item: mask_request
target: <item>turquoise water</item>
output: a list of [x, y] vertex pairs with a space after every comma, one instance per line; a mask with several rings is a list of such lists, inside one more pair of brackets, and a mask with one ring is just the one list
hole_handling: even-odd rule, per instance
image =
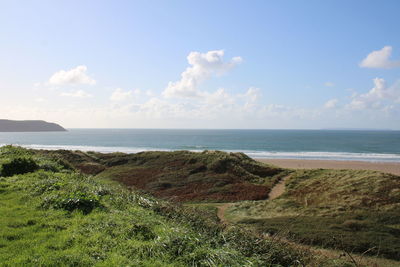
[[208, 150], [241, 151], [252, 157], [265, 158], [329, 159], [338, 160], [389, 161], [400, 162], [400, 131], [361, 131], [339, 130], [191, 130], [133, 129], [69, 129], [69, 132], [11, 133], [0, 133], [0, 145], [13, 144], [34, 148], [45, 149], [69, 149], [89, 151], [111, 152], [118, 151], [130, 153], [153, 150], [186, 150], [197, 151]]

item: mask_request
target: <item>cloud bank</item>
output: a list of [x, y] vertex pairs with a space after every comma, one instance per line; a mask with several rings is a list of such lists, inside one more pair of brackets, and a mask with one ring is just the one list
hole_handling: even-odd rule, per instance
[[386, 85], [386, 81], [382, 78], [376, 78], [372, 80], [375, 86], [366, 93], [362, 94], [356, 94], [352, 96], [352, 100], [348, 107], [355, 109], [366, 109], [370, 108], [375, 109], [384, 108], [393, 104], [400, 103], [400, 82], [398, 82], [389, 87]]
[[66, 97], [81, 98], [89, 98], [93, 96], [82, 90], [74, 90], [76, 91], [67, 92], [63, 92], [59, 95]]
[[124, 91], [124, 90], [120, 88], [116, 88], [118, 89], [115, 89], [110, 97], [110, 100], [113, 102], [121, 102], [126, 101], [130, 99], [132, 99], [133, 95], [134, 95], [134, 91]]

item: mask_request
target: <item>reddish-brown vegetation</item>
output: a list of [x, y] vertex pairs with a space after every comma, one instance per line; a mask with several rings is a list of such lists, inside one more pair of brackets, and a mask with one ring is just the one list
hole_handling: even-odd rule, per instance
[[203, 201], [224, 202], [232, 202], [244, 200], [255, 200], [266, 199], [273, 185], [277, 182], [284, 171], [279, 168], [272, 167], [255, 161], [241, 153], [228, 153], [216, 151], [208, 151], [197, 153], [185, 151], [165, 152], [145, 152], [134, 154], [126, 154], [120, 153], [104, 154], [91, 152], [87, 153], [76, 151], [46, 151], [52, 156], [66, 160], [72, 165], [84, 173], [115, 180], [129, 187], [145, 191], [159, 197], [181, 202]]

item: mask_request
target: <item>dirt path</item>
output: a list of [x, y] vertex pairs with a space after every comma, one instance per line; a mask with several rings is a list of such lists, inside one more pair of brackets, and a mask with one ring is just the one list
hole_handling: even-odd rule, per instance
[[268, 196], [268, 200], [272, 200], [277, 198], [282, 195], [285, 191], [285, 186], [287, 179], [291, 176], [289, 175], [287, 176], [286, 176], [277, 183], [271, 190]]
[[[285, 186], [286, 180], [291, 176], [289, 175], [287, 176], [286, 176], [282, 179], [273, 187], [268, 195], [268, 200], [272, 200], [277, 198], [282, 195], [285, 191]], [[221, 223], [225, 224], [229, 223], [225, 217], [225, 211], [235, 203], [225, 203], [217, 207], [217, 216], [221, 222]]]
[[218, 211], [217, 210], [217, 215], [221, 222], [221, 223], [226, 224], [228, 224], [228, 222], [225, 217], [225, 211], [235, 203], [225, 203], [217, 207]]

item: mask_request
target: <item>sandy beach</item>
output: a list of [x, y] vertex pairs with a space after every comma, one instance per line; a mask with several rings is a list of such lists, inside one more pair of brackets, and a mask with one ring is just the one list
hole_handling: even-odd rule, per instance
[[271, 164], [281, 167], [287, 168], [304, 169], [313, 169], [317, 168], [332, 169], [345, 169], [368, 170], [373, 170], [385, 172], [400, 175], [400, 162], [376, 162], [354, 161], [341, 161], [319, 160], [313, 160], [291, 159], [258, 159], [257, 160], [264, 163]]

